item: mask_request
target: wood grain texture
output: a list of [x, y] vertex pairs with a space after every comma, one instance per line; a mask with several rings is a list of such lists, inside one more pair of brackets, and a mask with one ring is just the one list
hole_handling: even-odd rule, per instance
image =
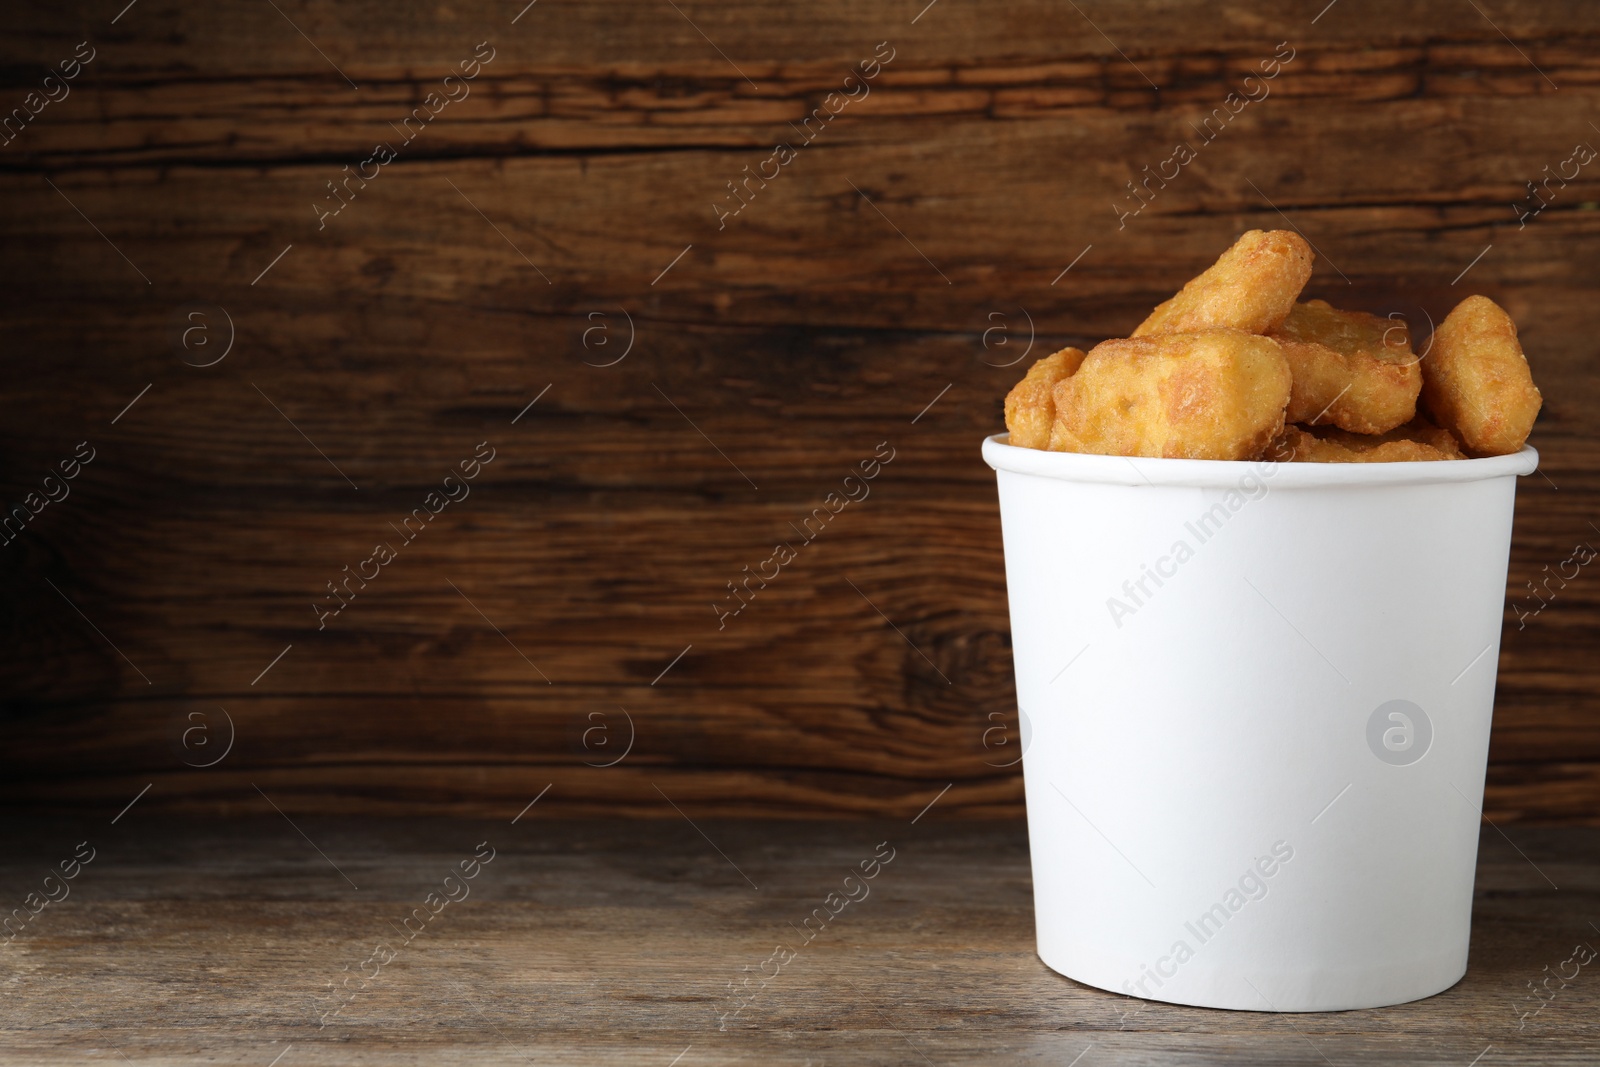
[[[1581, 4], [1548, 2], [1483, 13], [1456, 3], [1342, 1], [1327, 12], [1149, 3], [1084, 10], [1030, 1], [977, 7], [606, 4], [471, 5], [307, 3], [216, 8], [143, 0], [118, 19], [86, 4], [14, 13], [0, 42], [0, 90], [17, 103], [82, 39], [97, 49], [72, 89], [0, 148], [0, 308], [7, 330], [0, 436], [5, 497], [18, 500], [84, 439], [97, 457], [0, 557], [7, 637], [0, 663], [5, 802], [100, 808], [155, 780], [150, 802], [189, 811], [234, 811], [266, 786], [289, 811], [486, 813], [558, 781], [552, 802], [574, 812], [670, 815], [652, 780], [722, 813], [911, 815], [948, 782], [950, 811], [1017, 815], [1021, 780], [983, 741], [995, 715], [1015, 717], [993, 474], [976, 457], [1025, 351], [1122, 335], [1245, 227], [1298, 225], [1322, 253], [1309, 292], [1340, 304], [1438, 321], [1466, 290], [1491, 294], [1517, 317], [1547, 403], [1533, 438], [1544, 464], [1520, 489], [1486, 810], [1495, 819], [1591, 820], [1600, 809], [1600, 592], [1587, 569], [1535, 616], [1530, 590], [1600, 524], [1593, 292], [1600, 279], [1600, 172], [1587, 167], [1522, 228], [1513, 202], [1585, 139], [1600, 87], [1600, 30]], [[885, 440], [897, 458], [782, 579], [721, 630], [712, 603]], [[323, 631], [311, 606], [484, 440], [497, 451], [481, 477]], [[1295, 51], [1265, 98], [1244, 109], [1134, 218], [1125, 183], [1159, 162], [1285, 41]], [[324, 195], [485, 40], [495, 58], [320, 229]], [[769, 156], [884, 41], [893, 54], [878, 76], [732, 218], [728, 185]], [[204, 771], [197, 738], [219, 738], [225, 712], [238, 739], [226, 762]], [[626, 762], [598, 771], [625, 735], [636, 735]]]
[[[1461, 1067], [1492, 1047], [1484, 1062], [1564, 1067], [1594, 1062], [1600, 989], [1584, 971], [1535, 1015], [1528, 988], [1595, 936], [1588, 923], [1600, 900], [1600, 840], [1590, 828], [1514, 828], [1515, 847], [1486, 827], [1481, 843], [1469, 965], [1463, 981], [1436, 997], [1387, 1009], [1294, 1015], [1181, 1008], [1086, 988], [1049, 970], [1036, 958], [1027, 841], [1018, 822], [948, 821], [938, 807], [918, 823], [698, 820], [650, 824], [548, 820], [543, 801], [512, 825], [515, 808], [487, 820], [298, 818], [294, 829], [256, 795], [249, 820], [172, 820], [141, 801], [113, 827], [104, 816], [9, 825], [0, 855], [0, 890], [15, 904], [84, 839], [96, 850], [63, 901], [44, 907], [9, 945], [0, 1049], [8, 1062], [163, 1065], [380, 1063], [628, 1065], [843, 1062], [866, 1065], [1067, 1063], [1092, 1048], [1083, 1065], [1401, 1063]], [[862, 899], [839, 914], [742, 1009], [731, 994], [781, 943], [795, 945], [794, 925], [883, 841], [894, 851]], [[400, 925], [462, 860], [493, 853], [489, 862], [408, 940]], [[395, 954], [387, 964], [368, 963], [381, 943]], [[1553, 891], [1532, 863], [1562, 886]]]

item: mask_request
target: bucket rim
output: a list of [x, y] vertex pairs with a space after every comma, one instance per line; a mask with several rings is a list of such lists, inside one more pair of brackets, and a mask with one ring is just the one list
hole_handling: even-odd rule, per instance
[[1207, 460], [1120, 456], [1048, 451], [1009, 445], [1009, 432], [984, 437], [981, 454], [992, 470], [1031, 475], [1060, 481], [1147, 487], [1237, 488], [1250, 473], [1270, 478], [1273, 488], [1304, 488], [1442, 484], [1477, 481], [1532, 474], [1538, 467], [1539, 453], [1528, 444], [1515, 454], [1462, 460], [1361, 463], [1293, 462], [1270, 460]]

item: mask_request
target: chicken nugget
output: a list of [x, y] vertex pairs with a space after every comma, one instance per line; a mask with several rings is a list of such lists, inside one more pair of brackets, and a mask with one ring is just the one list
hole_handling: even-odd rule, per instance
[[1134, 332], [1133, 337], [1221, 328], [1231, 328], [1262, 335], [1283, 324], [1312, 271], [1313, 254], [1307, 242], [1295, 232], [1250, 230], [1241, 236], [1211, 267], [1188, 282], [1179, 293], [1158, 306]]
[[1054, 419], [1053, 391], [1056, 384], [1076, 372], [1086, 355], [1081, 349], [1068, 347], [1036, 361], [1007, 395], [1004, 404], [1006, 426], [1010, 433], [1009, 443], [1016, 446], [1043, 449], [1047, 447]]
[[1456, 437], [1448, 430], [1435, 424], [1423, 415], [1419, 414], [1404, 426], [1386, 436], [1401, 437], [1432, 447], [1444, 453], [1448, 459], [1464, 459], [1468, 457]]
[[1381, 435], [1356, 434], [1336, 429], [1325, 429], [1313, 432], [1290, 423], [1266, 449], [1265, 458], [1283, 461], [1353, 463], [1457, 460], [1466, 458], [1450, 432], [1419, 416], [1405, 425]]
[[1259, 459], [1283, 462], [1306, 462], [1327, 461], [1318, 457], [1320, 440], [1298, 425], [1287, 423], [1262, 451]]
[[1130, 456], [1231, 460], [1253, 458], [1281, 430], [1291, 385], [1289, 367], [1275, 341], [1232, 328], [1104, 341], [1089, 353], [1076, 373], [1054, 386], [1055, 419], [1049, 443], [1051, 450]]
[[1484, 455], [1513, 454], [1521, 449], [1542, 405], [1542, 396], [1532, 380], [1530, 369], [1518, 339], [1517, 328], [1507, 313], [1490, 299], [1477, 295], [1464, 298], [1437, 328], [1424, 360], [1422, 396], [1428, 410], [1472, 452]]
[[1278, 341], [1291, 367], [1293, 383], [1286, 419], [1291, 422], [1334, 425], [1355, 433], [1382, 434], [1412, 419], [1424, 375], [1411, 349], [1408, 329], [1402, 320], [1390, 320], [1366, 313], [1337, 310], [1320, 299], [1296, 304], [1282, 324], [1268, 335]]

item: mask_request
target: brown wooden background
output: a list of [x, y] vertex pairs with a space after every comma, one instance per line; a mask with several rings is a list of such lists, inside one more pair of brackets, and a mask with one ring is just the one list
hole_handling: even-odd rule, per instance
[[[1595, 294], [1600, 278], [1600, 163], [1591, 164], [1522, 230], [1512, 203], [1583, 140], [1600, 146], [1600, 16], [1587, 4], [1452, 0], [1204, 4], [939, 0], [861, 4], [643, 0], [402, 2], [96, 2], [6, 7], [0, 41], [0, 108], [16, 107], [85, 38], [98, 52], [62, 100], [0, 148], [3, 490], [16, 501], [85, 439], [99, 455], [0, 557], [4, 606], [4, 801], [114, 811], [150, 782], [146, 804], [201, 811], [267, 811], [255, 784], [287, 811], [514, 813], [550, 782], [552, 809], [673, 815], [662, 792], [691, 813], [913, 814], [949, 782], [942, 814], [1020, 813], [1021, 775], [982, 740], [1014, 707], [995, 491], [977, 443], [994, 430], [1032, 319], [1035, 352], [1121, 334], [1243, 229], [1295, 223], [1324, 251], [1311, 291], [1347, 306], [1443, 315], [1466, 290], [1499, 298], [1517, 316], [1547, 402], [1535, 436], [1547, 474], [1522, 480], [1510, 595], [1596, 533]], [[1523, 630], [1507, 618], [1487, 811], [1505, 818], [1591, 819], [1600, 808], [1600, 578], [1586, 570]], [[711, 603], [885, 439], [897, 459], [777, 581], [719, 633]], [[309, 606], [484, 439], [498, 458], [324, 633]], [[320, 233], [311, 205], [484, 40], [496, 50], [464, 101], [451, 104]], [[1124, 230], [1112, 207], [1141, 168], [1156, 163], [1283, 41], [1296, 51], [1283, 73]], [[857, 100], [719, 232], [713, 205], [885, 40], [895, 57]], [[226, 760], [197, 770], [225, 740], [224, 708], [237, 733]], [[597, 770], [627, 740], [622, 707], [638, 730], [628, 758]], [[173, 324], [205, 324], [186, 353]]]

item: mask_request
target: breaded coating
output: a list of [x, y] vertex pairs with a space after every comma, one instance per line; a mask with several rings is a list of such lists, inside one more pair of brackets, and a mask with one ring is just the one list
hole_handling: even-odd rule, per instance
[[1542, 396], [1532, 380], [1530, 368], [1519, 342], [1516, 326], [1507, 313], [1490, 299], [1476, 295], [1465, 298], [1437, 328], [1424, 361], [1422, 396], [1430, 413], [1461, 440], [1469, 451], [1482, 455], [1511, 454], [1521, 450], [1542, 405]]
[[1431, 447], [1443, 452], [1448, 459], [1464, 459], [1468, 458], [1457, 438], [1448, 430], [1436, 425], [1423, 415], [1420, 414], [1404, 426], [1386, 436], [1399, 439], [1408, 439]]
[[1291, 384], [1289, 367], [1275, 341], [1232, 328], [1105, 341], [1091, 350], [1076, 373], [1055, 385], [1055, 420], [1048, 446], [1051, 450], [1130, 456], [1230, 460], [1254, 458], [1280, 431]]
[[1250, 231], [1242, 235], [1211, 267], [1188, 282], [1180, 292], [1154, 309], [1151, 315], [1132, 333], [1136, 337], [1228, 327], [1259, 335], [1267, 333], [1282, 325], [1311, 274], [1313, 254], [1307, 242], [1294, 231]]
[[1048, 446], [1054, 418], [1053, 392], [1057, 383], [1075, 373], [1085, 358], [1085, 352], [1069, 346], [1037, 361], [1007, 395], [1004, 404], [1006, 426], [1010, 433], [1010, 443], [1015, 446], [1044, 449]]
[[1424, 375], [1410, 346], [1409, 332], [1403, 320], [1390, 320], [1362, 312], [1341, 311], [1318, 299], [1296, 304], [1282, 324], [1269, 334], [1282, 346], [1294, 378], [1286, 420], [1316, 425], [1331, 424], [1355, 433], [1382, 434], [1412, 419]]
[[1365, 435], [1334, 429], [1312, 432], [1290, 423], [1266, 449], [1264, 458], [1282, 461], [1350, 463], [1457, 460], [1467, 458], [1450, 432], [1419, 416], [1411, 422], [1382, 435]]

